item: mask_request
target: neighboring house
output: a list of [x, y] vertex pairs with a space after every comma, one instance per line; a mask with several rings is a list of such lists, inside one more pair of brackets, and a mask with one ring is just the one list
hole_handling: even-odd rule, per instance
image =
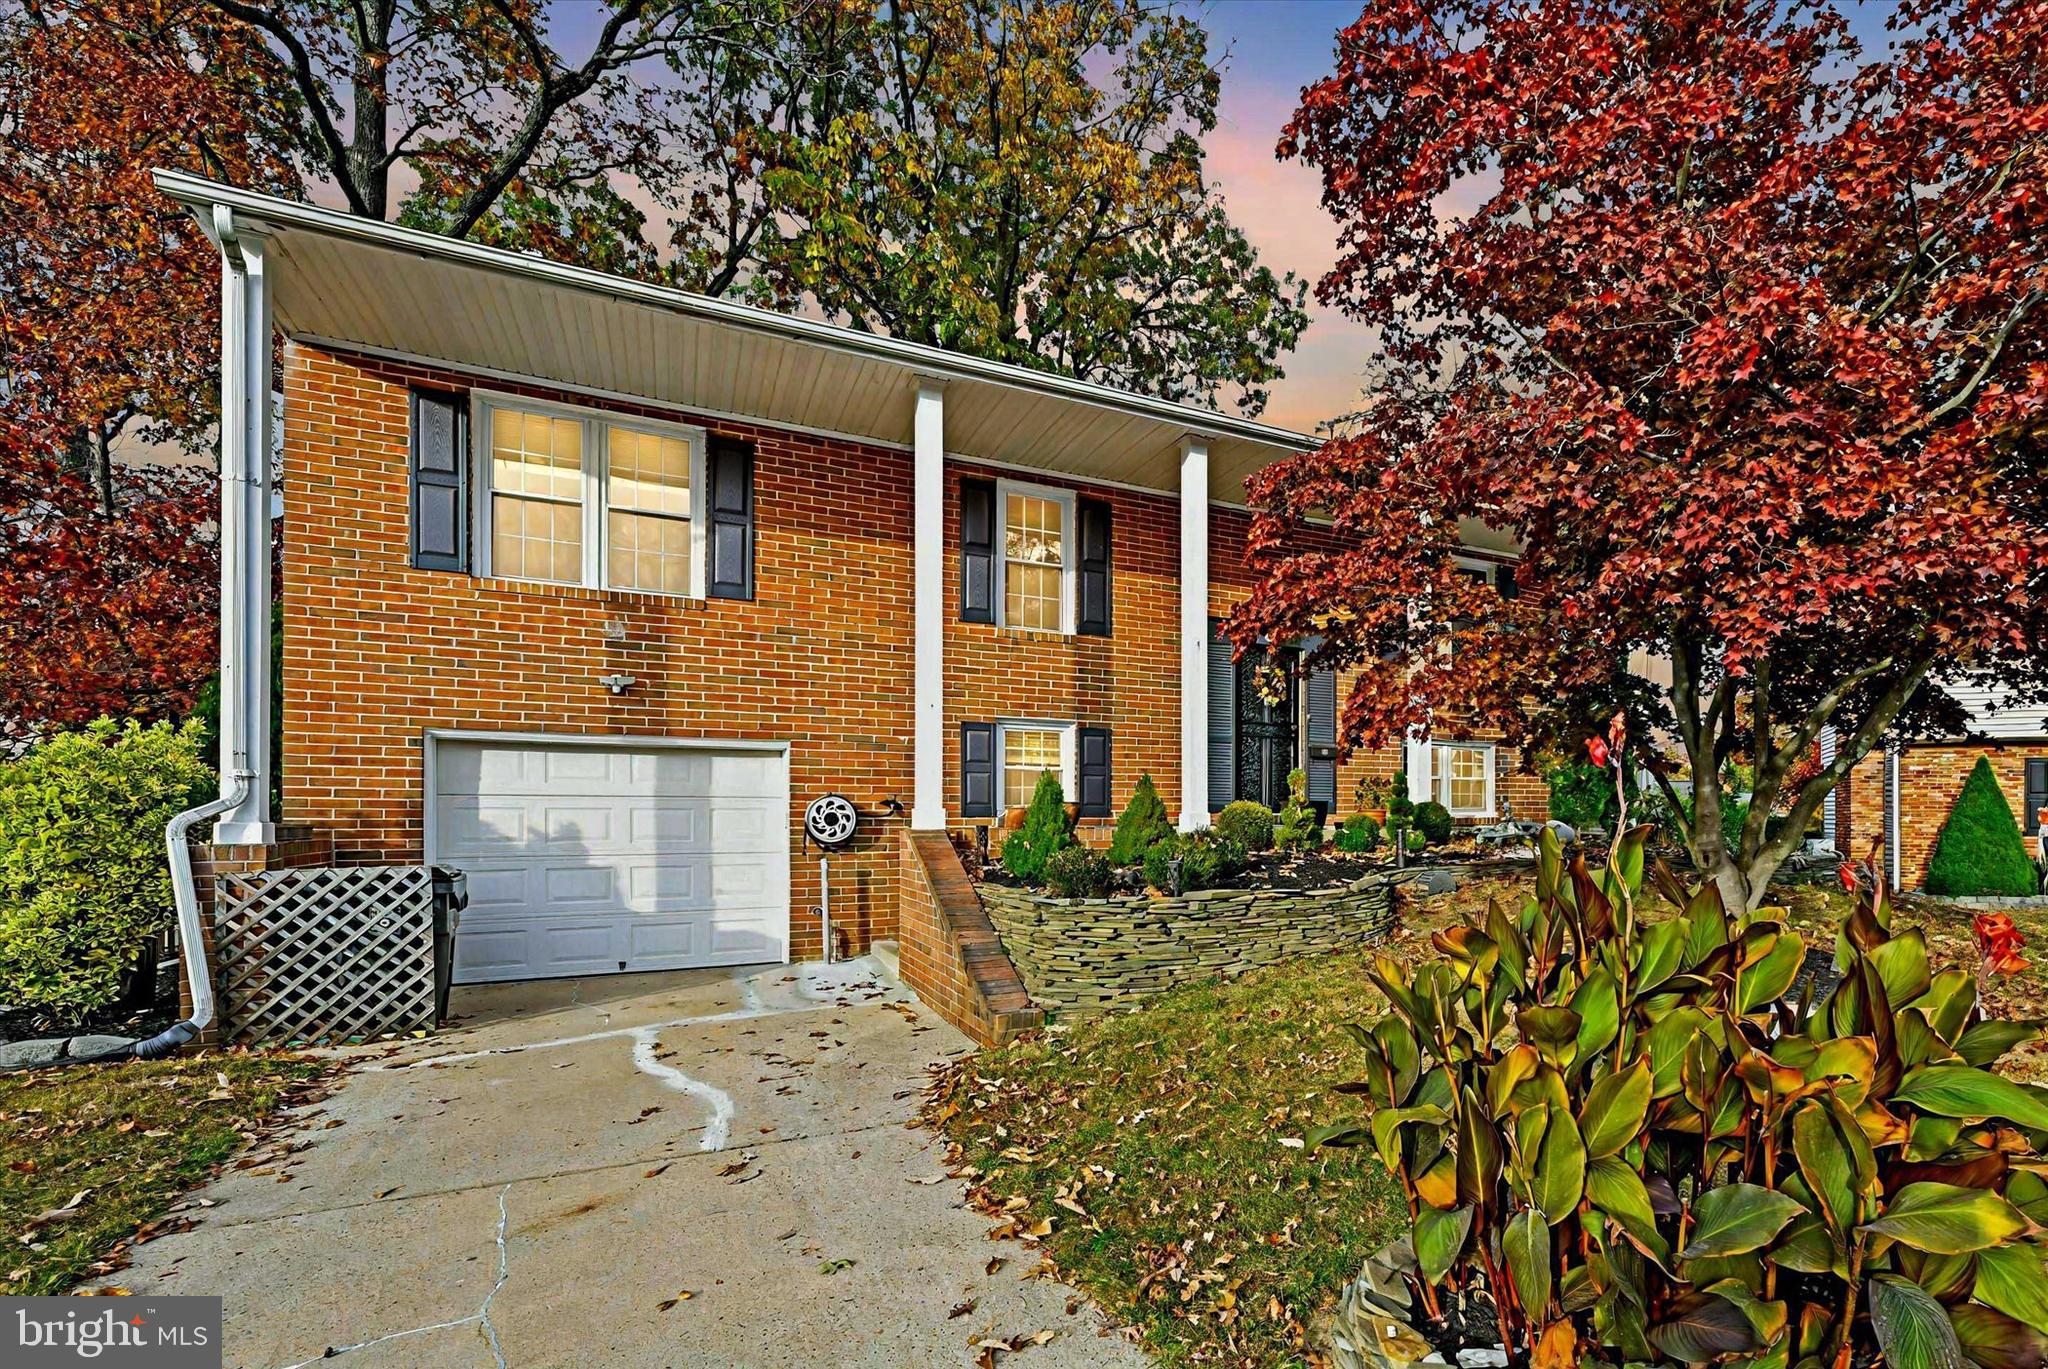
[[[1242, 419], [167, 175], [159, 176], [229, 254], [229, 442], [265, 451], [269, 320], [284, 335], [284, 812], [343, 863], [438, 862], [467, 870], [471, 900], [458, 941], [458, 979], [474, 981], [775, 961], [820, 954], [820, 870], [801, 838], [803, 806], [828, 791], [853, 799], [865, 825], [831, 866], [832, 924], [853, 952], [898, 931], [901, 831], [984, 827], [1026, 800], [1042, 769], [1058, 771], [1089, 839], [1102, 842], [1142, 773], [1188, 828], [1238, 795], [1278, 803], [1289, 768], [1307, 766], [1315, 796], [1348, 813], [1358, 778], [1395, 769], [1395, 752], [1334, 762], [1336, 680], [1316, 675], [1275, 706], [1258, 697], [1213, 628], [1248, 591], [1244, 477], [1315, 439]], [[1484, 820], [1514, 784], [1518, 813], [1540, 816], [1541, 781], [1512, 777], [1520, 758], [1489, 742], [1438, 739], [1409, 762], [1459, 815]], [[221, 820], [216, 843], [256, 851], [281, 837], [258, 792]], [[253, 656], [222, 722], [229, 737], [261, 715], [261, 661]], [[268, 587], [230, 554], [231, 602], [255, 613]], [[1473, 573], [1491, 575], [1503, 556], [1475, 552]]]
[[1875, 841], [1894, 888], [1911, 890], [1922, 888], [1939, 834], [1979, 756], [1987, 758], [2032, 850], [2041, 829], [2040, 811], [2048, 806], [2048, 706], [2013, 706], [2001, 691], [1977, 685], [1950, 686], [1950, 691], [1971, 713], [1972, 721], [1966, 737], [1917, 740], [1874, 751], [1856, 766], [1834, 797], [1836, 848], [1861, 860]]

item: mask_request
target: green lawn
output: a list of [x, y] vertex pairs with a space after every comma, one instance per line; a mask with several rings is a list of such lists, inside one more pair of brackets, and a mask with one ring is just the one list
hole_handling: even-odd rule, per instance
[[[1061, 1275], [1142, 1335], [1144, 1344], [1168, 1365], [1304, 1365], [1305, 1328], [1368, 1254], [1395, 1234], [1404, 1218], [1398, 1194], [1376, 1162], [1361, 1150], [1309, 1153], [1286, 1144], [1319, 1123], [1357, 1111], [1329, 1088], [1357, 1077], [1357, 1056], [1339, 1025], [1381, 1012], [1380, 1000], [1364, 979], [1365, 954], [1343, 954], [1277, 966], [1232, 982], [1197, 985], [1152, 999], [1139, 1010], [1058, 1025], [1035, 1040], [966, 1058], [935, 1093], [926, 1115], [958, 1145], [960, 1161], [976, 1169], [976, 1203], [1024, 1231], [1050, 1219], [1043, 1246]], [[1431, 955], [1428, 933], [1482, 911], [1489, 895], [1518, 900], [1527, 890], [1521, 878], [1479, 883], [1408, 908], [1404, 934], [1385, 949], [1400, 956]], [[2048, 916], [2016, 915], [2039, 961], [1993, 989], [1992, 1009], [2001, 1017], [2048, 1016]], [[1976, 965], [1969, 915], [1910, 903], [1896, 911], [1894, 928], [1923, 927], [1937, 962]], [[1829, 945], [1851, 902], [1838, 888], [1806, 886], [1783, 890], [1789, 921], [1816, 945]], [[2008, 1071], [2023, 1079], [2048, 1078], [2048, 1052], [2026, 1045], [2009, 1057]]]
[[331, 1067], [321, 1062], [282, 1054], [205, 1053], [165, 1061], [79, 1067], [0, 1076], [0, 1227], [8, 1239], [0, 1258], [0, 1295], [57, 1294], [122, 1264], [120, 1249], [262, 1130], [276, 1109], [310, 1094]]

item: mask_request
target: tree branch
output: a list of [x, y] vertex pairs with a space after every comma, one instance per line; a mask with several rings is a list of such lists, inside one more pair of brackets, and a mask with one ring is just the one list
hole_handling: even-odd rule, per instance
[[330, 171], [335, 177], [353, 214], [370, 215], [368, 202], [351, 174], [348, 149], [326, 105], [327, 89], [315, 69], [310, 52], [283, 20], [265, 9], [236, 0], [206, 0], [224, 14], [261, 31], [277, 42], [288, 54], [296, 82], [326, 153]]

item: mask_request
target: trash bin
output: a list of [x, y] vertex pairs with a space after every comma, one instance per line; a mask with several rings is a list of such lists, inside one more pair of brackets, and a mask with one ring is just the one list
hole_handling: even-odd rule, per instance
[[432, 872], [433, 925], [436, 1023], [444, 1022], [448, 1016], [452, 980], [454, 939], [459, 926], [461, 912], [467, 908], [468, 900], [465, 872], [451, 867], [434, 866]]

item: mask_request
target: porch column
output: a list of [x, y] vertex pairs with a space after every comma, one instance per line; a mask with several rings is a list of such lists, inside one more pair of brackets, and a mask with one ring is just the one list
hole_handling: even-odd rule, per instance
[[234, 771], [250, 773], [245, 798], [218, 819], [212, 840], [221, 845], [266, 845], [276, 835], [270, 810], [271, 594], [272, 315], [266, 277], [265, 239], [222, 207], [215, 209], [215, 234], [222, 252], [220, 611], [221, 625], [220, 735], [222, 796], [232, 790]]
[[944, 785], [943, 645], [945, 618], [944, 548], [944, 381], [931, 378], [919, 378], [913, 429], [914, 471], [914, 787], [910, 826], [915, 830], [944, 830], [947, 819]]
[[1180, 481], [1180, 632], [1181, 792], [1178, 826], [1181, 831], [1193, 831], [1208, 825], [1207, 724], [1209, 581], [1209, 439], [1191, 434], [1181, 440]]

